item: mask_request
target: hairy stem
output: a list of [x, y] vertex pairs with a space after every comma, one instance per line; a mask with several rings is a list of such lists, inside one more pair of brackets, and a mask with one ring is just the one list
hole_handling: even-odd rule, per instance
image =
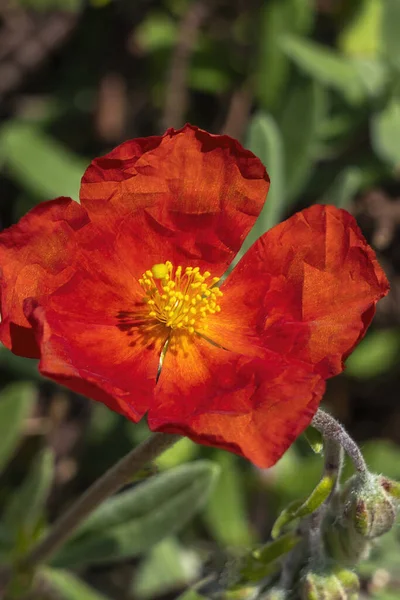
[[358, 446], [345, 430], [342, 425], [335, 420], [331, 415], [319, 409], [313, 419], [311, 424], [321, 433], [325, 440], [331, 440], [341, 446], [351, 459], [355, 468], [360, 475], [365, 477], [368, 473], [368, 469], [363, 456]]
[[335, 502], [336, 494], [339, 485], [340, 475], [343, 465], [343, 447], [335, 438], [329, 437], [325, 437], [325, 433], [321, 432], [323, 436], [324, 450], [324, 464], [322, 478], [330, 477], [334, 482], [333, 488], [328, 498], [310, 515], [303, 520], [299, 525], [298, 530], [303, 539], [287, 556], [283, 563], [280, 581], [280, 585], [283, 589], [288, 590], [292, 589], [297, 576], [303, 565], [305, 556], [315, 564], [318, 565], [324, 556], [321, 526], [328, 507], [331, 502]]
[[124, 457], [95, 482], [54, 524], [46, 536], [41, 540], [31, 550], [18, 564], [18, 568], [25, 570], [29, 569], [49, 558], [71, 535], [88, 515], [107, 498], [129, 482], [133, 475], [139, 471], [148, 463], [156, 458], [179, 440], [181, 436], [159, 433], [155, 433]]

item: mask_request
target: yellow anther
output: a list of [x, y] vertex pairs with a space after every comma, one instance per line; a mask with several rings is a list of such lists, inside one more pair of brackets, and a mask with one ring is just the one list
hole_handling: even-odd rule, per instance
[[160, 263], [162, 264], [155, 264], [151, 269], [151, 274], [157, 279], [161, 279], [165, 278], [168, 273], [168, 268], [167, 264]]
[[[213, 286], [220, 280], [217, 276], [206, 282], [212, 276], [208, 270], [201, 274], [199, 267], [186, 267], [178, 266], [175, 270], [170, 260], [164, 263], [156, 264], [150, 270], [146, 270], [139, 282], [145, 293], [143, 300], [148, 306], [147, 317], [156, 320], [171, 330], [178, 329], [189, 334], [207, 328], [207, 317], [221, 310], [217, 300], [223, 295], [218, 288]], [[175, 343], [172, 336], [171, 343]]]

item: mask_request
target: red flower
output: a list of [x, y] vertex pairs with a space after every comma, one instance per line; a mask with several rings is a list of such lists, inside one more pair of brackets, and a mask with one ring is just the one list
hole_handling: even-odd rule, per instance
[[179, 131], [169, 130], [165, 135], [126, 142], [104, 157], [94, 160], [82, 179], [81, 205], [63, 197], [40, 205], [0, 236], [0, 263], [2, 268], [0, 340], [17, 354], [40, 357], [39, 369], [43, 374], [118, 411], [136, 422], [146, 414], [151, 430], [185, 434], [197, 442], [229, 449], [264, 467], [272, 465], [311, 421], [324, 392], [324, 380], [343, 370], [343, 361], [366, 332], [374, 313], [376, 302], [389, 291], [385, 276], [351, 215], [331, 206], [314, 205], [272, 229], [257, 241], [222, 285], [215, 285], [234, 257], [261, 210], [270, 182], [261, 161], [231, 138], [209, 134], [189, 125]]

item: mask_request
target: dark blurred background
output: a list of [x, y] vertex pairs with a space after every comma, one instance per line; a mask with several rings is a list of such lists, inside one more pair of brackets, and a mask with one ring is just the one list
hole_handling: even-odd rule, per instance
[[[400, 0], [91, 0], [0, 0], [0, 227], [7, 227], [39, 202], [63, 195], [78, 198], [80, 177], [89, 161], [128, 138], [157, 134], [188, 121], [215, 133], [224, 132], [239, 139], [262, 159], [272, 179], [270, 198], [245, 246], [293, 212], [318, 201], [334, 204], [353, 213], [390, 279], [392, 291], [379, 305], [372, 329], [348, 361], [347, 371], [329, 383], [326, 404], [361, 444], [373, 468], [400, 479], [400, 234]], [[176, 596], [178, 590], [221, 563], [234, 549], [266, 538], [277, 511], [289, 501], [310, 492], [319, 475], [320, 462], [300, 439], [275, 468], [263, 474], [240, 459], [222, 452], [200, 448], [185, 440], [159, 461], [159, 469], [166, 469], [201, 455], [222, 463], [224, 474], [204, 513], [177, 538], [169, 538], [143, 558], [84, 570], [81, 575], [110, 598], [126, 600]], [[21, 482], [40, 447], [51, 447], [57, 463], [48, 504], [48, 519], [52, 519], [95, 478], [147, 434], [146, 425], [132, 425], [110, 411], [39, 378], [34, 362], [19, 358], [0, 347], [0, 381], [5, 399], [15, 384], [30, 383], [35, 397], [19, 418], [19, 436], [2, 467], [0, 501], [2, 506]], [[385, 600], [399, 598], [400, 548], [395, 533], [364, 568], [363, 593]], [[8, 430], [7, 417], [0, 409], [0, 434]]]

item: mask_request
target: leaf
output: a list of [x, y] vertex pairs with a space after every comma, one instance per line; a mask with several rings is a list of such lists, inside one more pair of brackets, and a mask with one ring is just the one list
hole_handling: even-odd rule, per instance
[[315, 160], [315, 153], [319, 136], [319, 131], [327, 113], [326, 90], [314, 80], [307, 81], [301, 80], [297, 86], [292, 90], [285, 102], [280, 120], [279, 119], [284, 146], [286, 181], [286, 192], [288, 200], [292, 201], [297, 199], [304, 188], [311, 174]]
[[6, 160], [6, 164], [11, 174], [21, 186], [37, 196], [39, 200], [49, 199], [60, 196], [67, 196], [77, 199], [79, 195], [80, 180], [87, 165], [85, 161], [70, 152], [59, 143], [42, 132], [35, 126], [14, 120], [0, 128], [0, 145], [2, 145]]
[[384, 94], [390, 82], [391, 74], [386, 63], [379, 59], [373, 59], [365, 57], [352, 58], [352, 63], [357, 73], [360, 80], [363, 84], [366, 91], [371, 98], [378, 97], [378, 98]]
[[381, 25], [383, 10], [383, 4], [382, 0], [364, 0], [359, 9], [356, 18], [352, 20], [342, 31], [339, 37], [338, 44], [340, 49], [346, 54], [350, 56], [376, 57], [381, 49]]
[[385, 54], [386, 61], [400, 71], [400, 38], [399, 34], [400, 12], [400, 0], [383, 0], [382, 30], [381, 35], [383, 47]]
[[364, 179], [361, 168], [351, 166], [344, 169], [335, 179], [331, 187], [326, 194], [326, 202], [334, 205], [338, 208], [342, 208], [347, 209], [355, 196], [362, 186]]
[[280, 39], [287, 33], [306, 33], [312, 25], [314, 14], [312, 3], [308, 0], [272, 0], [263, 6], [260, 16], [259, 52], [256, 79], [256, 94], [264, 110], [275, 110], [282, 96], [288, 78], [290, 64], [279, 43]]
[[165, 51], [172, 48], [175, 45], [177, 37], [177, 22], [171, 18], [164, 12], [159, 11], [147, 14], [147, 16], [136, 29], [134, 35], [135, 45], [143, 52], [149, 53], [157, 51]]
[[277, 568], [276, 562], [279, 558], [292, 550], [300, 541], [301, 537], [293, 532], [289, 532], [278, 539], [262, 546], [262, 547], [252, 551], [241, 559], [242, 563], [238, 571], [238, 579], [234, 585], [242, 585], [250, 583], [255, 583], [272, 574]]
[[67, 571], [56, 569], [45, 568], [41, 570], [41, 574], [49, 587], [55, 591], [59, 600], [109, 600], [106, 596], [95, 590], [82, 581], [71, 573]]
[[135, 575], [132, 587], [132, 593], [135, 598], [146, 600], [147, 599], [163, 595], [177, 589], [180, 589], [186, 586], [198, 576], [199, 572], [199, 562], [193, 553], [190, 554], [184, 551], [175, 538], [167, 538], [158, 544], [150, 551], [149, 555], [138, 568]]
[[8, 385], [0, 392], [0, 472], [11, 457], [19, 441], [22, 431], [22, 427], [31, 410], [36, 395], [34, 386], [28, 383], [21, 382]]
[[285, 0], [273, 0], [262, 7], [260, 15], [260, 34], [258, 68], [255, 81], [256, 83], [256, 95], [263, 108], [267, 110], [274, 109], [281, 95], [289, 74], [289, 61], [279, 46], [278, 41], [281, 35], [291, 31], [290, 22], [287, 17], [288, 7], [288, 2]]
[[389, 329], [387, 330], [377, 330], [369, 332], [367, 335], [348, 358], [346, 364], [346, 374], [361, 379], [369, 379], [390, 371], [398, 362], [400, 350], [400, 332], [395, 329]]
[[229, 453], [216, 453], [215, 457], [221, 469], [221, 474], [213, 494], [210, 498], [205, 511], [205, 518], [211, 534], [222, 546], [248, 546], [253, 540], [253, 535], [251, 531], [246, 512], [244, 492], [245, 487], [243, 481], [242, 474], [238, 466], [237, 460], [235, 456]]
[[334, 89], [338, 92], [351, 104], [359, 104], [366, 98], [366, 90], [353, 63], [347, 58], [326, 46], [307, 39], [292, 35], [286, 35], [281, 41], [282, 48], [286, 54], [300, 69], [316, 80], [321, 84]]
[[212, 490], [219, 473], [218, 465], [204, 460], [182, 466], [154, 477], [110, 499], [100, 506], [75, 533], [55, 557], [53, 563], [57, 566], [70, 566], [113, 561], [140, 555], [147, 551], [164, 538], [175, 533], [204, 506]]
[[37, 456], [30, 471], [22, 484], [14, 494], [5, 509], [3, 520], [4, 526], [8, 532], [11, 539], [17, 540], [21, 547], [17, 549], [22, 553], [26, 551], [32, 541], [33, 535], [39, 524], [44, 519], [44, 509], [46, 501], [52, 485], [54, 472], [54, 459], [52, 451], [48, 448], [44, 448]]
[[37, 368], [37, 361], [15, 355], [4, 346], [0, 344], [0, 367], [18, 379], [29, 379], [37, 381], [42, 381], [43, 379]]
[[373, 116], [371, 123], [371, 140], [373, 148], [379, 158], [394, 168], [400, 167], [400, 146], [399, 142], [400, 136], [400, 98], [393, 97], [382, 111]]
[[281, 512], [274, 524], [272, 529], [271, 536], [273, 539], [277, 539], [283, 527], [297, 518], [302, 518], [311, 514], [324, 503], [330, 494], [333, 488], [337, 478], [336, 472], [334, 475], [327, 475], [323, 476], [318, 484], [307, 499], [301, 502], [297, 501], [294, 502]]
[[262, 112], [258, 112], [253, 117], [250, 122], [247, 134], [247, 140], [246, 145], [263, 163], [267, 169], [271, 180], [271, 184], [266, 203], [254, 227], [250, 237], [246, 241], [247, 247], [261, 235], [281, 220], [287, 207], [285, 201], [285, 169], [284, 160], [285, 160], [282, 136], [276, 123], [272, 116]]
[[225, 92], [228, 90], [232, 83], [231, 78], [225, 69], [212, 65], [192, 65], [188, 74], [188, 84], [191, 89], [205, 93], [213, 94], [217, 94]]

